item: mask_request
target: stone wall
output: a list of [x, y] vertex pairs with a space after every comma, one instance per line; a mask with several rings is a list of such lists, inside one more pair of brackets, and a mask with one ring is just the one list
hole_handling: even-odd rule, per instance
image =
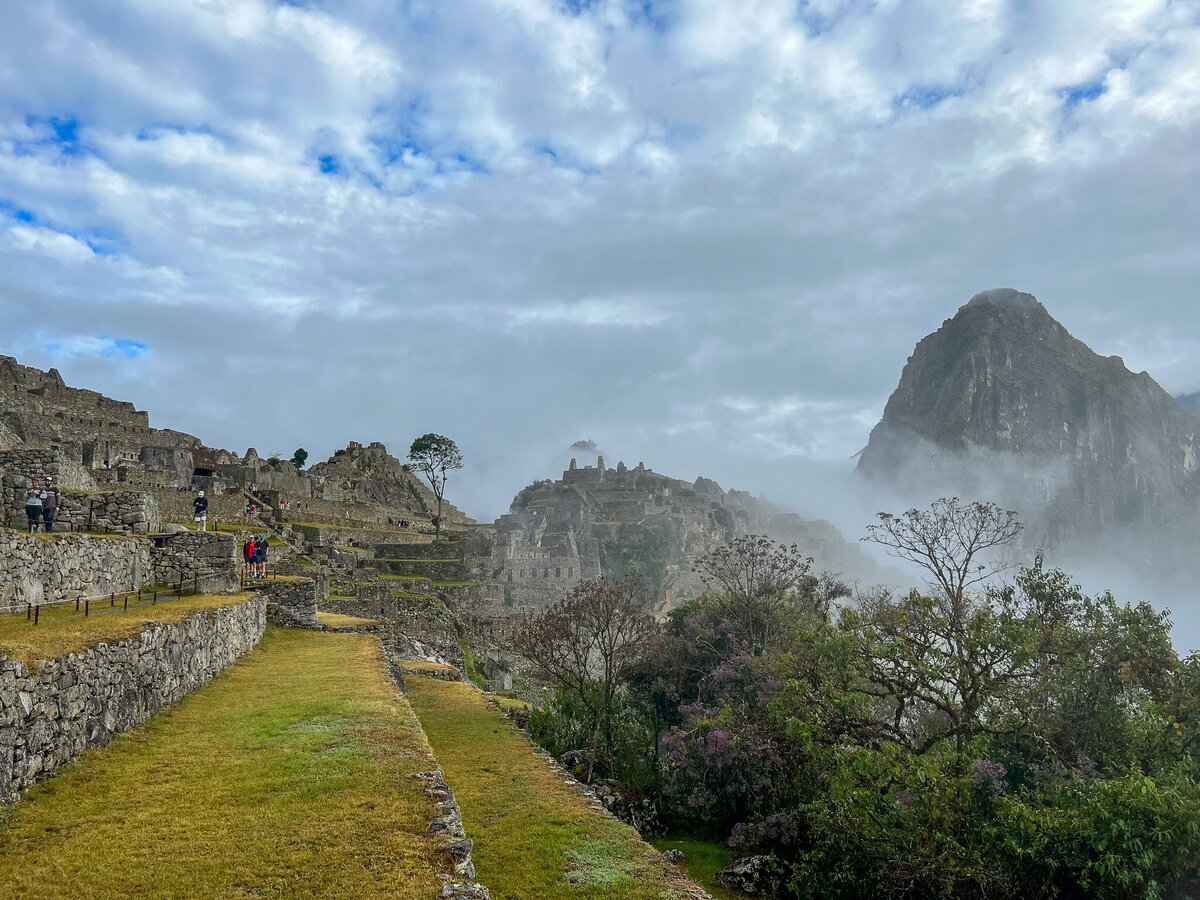
[[84, 491], [96, 489], [97, 484], [91, 473], [81, 465], [69, 459], [61, 452], [52, 449], [0, 450], [0, 472], [19, 477], [44, 479], [48, 476], [54, 478], [61, 488]]
[[253, 589], [266, 599], [268, 619], [276, 624], [293, 627], [318, 628], [317, 610], [324, 607], [328, 594], [328, 583], [323, 576], [318, 575], [312, 578], [279, 580], [265, 580], [253, 584]]
[[105, 533], [144, 534], [160, 531], [162, 522], [159, 508], [153, 497], [144, 492], [118, 490], [113, 492], [90, 494], [65, 494], [59, 511], [55, 529], [89, 531]]
[[266, 603], [259, 597], [235, 606], [197, 612], [181, 624], [146, 623], [140, 638], [111, 645], [102, 643], [88, 650], [45, 662], [38, 671], [31, 672], [25, 664], [0, 653], [0, 801], [13, 803], [27, 787], [74, 759], [86, 748], [107, 746], [114, 734], [131, 730], [152, 715], [202, 685], [260, 641], [266, 624]]
[[[191, 523], [194, 517], [193, 502], [197, 495], [195, 490], [184, 491], [161, 487], [147, 489], [159, 505], [162, 522]], [[242, 493], [214, 494], [210, 491], [206, 491], [206, 497], [209, 501], [208, 522], [245, 523], [246, 498]]]
[[95, 536], [82, 534], [61, 534], [50, 536], [33, 536], [3, 528], [0, 537], [0, 610], [22, 609], [25, 605], [81, 597], [97, 597], [138, 588], [152, 581], [149, 541], [145, 539]]
[[203, 592], [218, 593], [233, 591], [239, 586], [239, 568], [242, 562], [240, 545], [234, 536], [209, 532], [192, 532], [184, 531], [173, 534], [155, 535], [152, 539], [154, 545], [151, 556], [154, 583], [173, 585], [178, 584], [182, 578], [185, 590], [196, 589]]
[[364, 528], [334, 527], [291, 523], [283, 527], [294, 533], [306, 543], [318, 546], [332, 546], [336, 547], [355, 545], [362, 546], [379, 543], [395, 542], [401, 535], [406, 539], [417, 541], [432, 539], [432, 526], [426, 525], [430, 535]]

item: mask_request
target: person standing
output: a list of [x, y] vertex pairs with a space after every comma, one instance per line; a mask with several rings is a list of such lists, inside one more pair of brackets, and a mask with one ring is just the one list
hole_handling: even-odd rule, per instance
[[53, 532], [53, 528], [61, 502], [61, 493], [51, 477], [47, 477], [44, 491], [41, 496], [42, 502], [42, 520], [44, 524], [43, 530], [47, 533]]
[[30, 533], [36, 533], [41, 522], [42, 510], [42, 491], [39, 479], [32, 479], [30, 487], [25, 492], [25, 506]]
[[194, 522], [199, 526], [199, 530], [203, 531], [207, 531], [207, 523], [208, 501], [203, 490], [201, 490], [193, 501], [194, 511]]
[[251, 538], [244, 542], [243, 549], [244, 559], [245, 565], [250, 577], [254, 578], [254, 562], [255, 540], [252, 535]]
[[263, 533], [259, 535], [255, 545], [255, 559], [258, 565], [259, 573], [259, 578], [265, 578], [267, 573], [268, 554], [269, 552], [267, 535]]

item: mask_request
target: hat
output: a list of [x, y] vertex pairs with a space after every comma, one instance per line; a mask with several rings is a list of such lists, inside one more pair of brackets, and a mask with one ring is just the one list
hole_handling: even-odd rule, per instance
[[204, 496], [204, 491], [202, 490], [200, 491], [199, 492], [199, 496], [202, 497]]

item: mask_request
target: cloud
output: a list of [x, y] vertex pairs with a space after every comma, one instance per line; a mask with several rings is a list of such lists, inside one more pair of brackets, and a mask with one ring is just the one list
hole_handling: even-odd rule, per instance
[[[451, 498], [481, 517], [496, 514], [554, 451], [585, 435], [657, 470], [780, 495], [813, 513], [837, 517], [834, 472], [863, 444], [913, 345], [977, 291], [1004, 284], [1034, 291], [1071, 330], [1103, 353], [1118, 352], [1177, 392], [1200, 387], [1200, 325], [1194, 313], [1200, 231], [1200, 19], [1194, 2], [872, 4], [843, 0], [657, 3], [640, 0], [283, 4], [261, 0], [165, 3], [54, 1], [14, 6], [0, 36], [0, 229], [0, 350], [151, 410], [155, 423], [194, 432], [218, 446], [306, 446], [316, 458], [353, 439], [404, 445], [427, 430], [453, 435], [468, 453]], [[111, 337], [66, 337], [128, 335], [154, 352], [123, 353]], [[250, 402], [246, 380], [270, 392], [271, 404]]]

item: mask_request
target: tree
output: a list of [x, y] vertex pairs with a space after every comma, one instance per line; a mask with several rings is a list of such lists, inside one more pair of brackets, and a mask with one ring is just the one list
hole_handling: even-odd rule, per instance
[[879, 513], [880, 524], [867, 527], [868, 535], [861, 540], [881, 544], [891, 556], [915, 563], [931, 574], [934, 583], [952, 604], [961, 605], [967, 589], [988, 579], [1007, 567], [1002, 561], [979, 562], [979, 558], [987, 551], [1013, 542], [1022, 530], [1015, 511], [1001, 509], [996, 503], [975, 501], [965, 506], [956, 498], [939, 498], [926, 510], [910, 509], [899, 516], [884, 512]]
[[828, 604], [821, 601], [821, 580], [811, 572], [812, 558], [803, 556], [795, 545], [787, 547], [760, 535], [750, 535], [718, 547], [696, 561], [693, 567], [707, 586], [721, 616], [754, 656], [778, 650], [797, 623], [807, 614], [824, 620], [828, 612]]
[[657, 622], [645, 609], [639, 597], [640, 580], [634, 577], [615, 582], [602, 577], [581, 582], [561, 601], [539, 614], [526, 617], [514, 632], [513, 648], [575, 698], [589, 714], [593, 724], [594, 738], [603, 742], [603, 751], [611, 758], [613, 746], [613, 710], [618, 690], [641, 657], [651, 636], [657, 632]]
[[291, 462], [298, 471], [303, 469], [309, 455], [307, 451], [303, 448], [298, 448], [294, 453]]
[[414, 440], [410, 448], [408, 458], [415, 467], [425, 475], [437, 500], [437, 512], [433, 522], [435, 529], [435, 540], [439, 537], [442, 520], [442, 509], [446, 482], [450, 471], [462, 468], [464, 461], [461, 452], [455, 442], [450, 438], [432, 433], [428, 433]]

